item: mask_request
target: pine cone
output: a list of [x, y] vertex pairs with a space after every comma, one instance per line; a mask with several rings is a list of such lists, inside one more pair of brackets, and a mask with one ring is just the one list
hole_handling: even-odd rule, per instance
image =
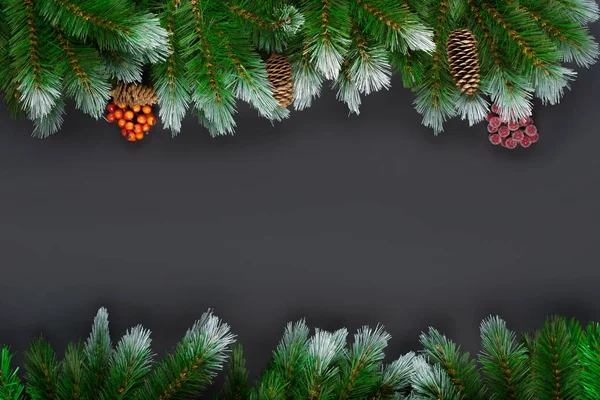
[[278, 101], [281, 108], [285, 108], [291, 104], [294, 98], [294, 85], [291, 65], [287, 57], [281, 54], [272, 53], [266, 62], [266, 67], [269, 80], [273, 86], [274, 89], [273, 94], [274, 98]]
[[450, 34], [447, 46], [447, 53], [452, 75], [458, 88], [464, 93], [470, 96], [476, 93], [480, 84], [480, 67], [477, 49], [477, 40], [471, 31], [467, 29], [457, 29]]
[[109, 93], [112, 95], [114, 103], [119, 104], [124, 104], [130, 107], [135, 106], [153, 105], [157, 103], [158, 99], [154, 91], [151, 87], [140, 84], [132, 83], [128, 84], [118, 83], [116, 87]]

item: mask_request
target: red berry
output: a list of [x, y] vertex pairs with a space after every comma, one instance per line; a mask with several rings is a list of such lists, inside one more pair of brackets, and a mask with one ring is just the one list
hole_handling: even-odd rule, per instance
[[135, 124], [134, 128], [134, 132], [137, 134], [138, 133], [143, 133], [143, 125], [139, 124]]
[[155, 116], [151, 114], [149, 115], [148, 115], [146, 119], [146, 123], [151, 126], [154, 126], [157, 122], [157, 120]]
[[108, 122], [112, 123], [113, 122], [116, 120], [115, 115], [113, 113], [109, 113], [106, 118]]
[[117, 125], [121, 128], [125, 128], [127, 121], [123, 120], [125, 119], [120, 119], [117, 121]]
[[130, 121], [126, 123], [125, 128], [130, 131], [132, 131], [134, 128], [135, 124], [132, 122]]
[[498, 130], [499, 135], [503, 138], [505, 138], [509, 136], [510, 135], [510, 131], [508, 127], [506, 125], [502, 125]]
[[498, 116], [494, 113], [488, 113], [486, 117], [486, 121], [488, 121], [489, 122], [492, 118]]
[[514, 132], [513, 131], [512, 137], [515, 141], [519, 142], [523, 140], [524, 136], [524, 134], [522, 130], [518, 130]]
[[115, 106], [117, 105], [110, 103], [107, 107], [108, 112], [110, 113], [114, 113], [117, 107]]
[[123, 128], [122, 130], [121, 128], [121, 133], [123, 137], [127, 137], [128, 133], [127, 129]]
[[530, 138], [524, 137], [521, 141], [520, 143], [522, 147], [526, 148], [530, 146], [531, 144]]
[[498, 145], [500, 144], [502, 140], [500, 136], [496, 133], [494, 134], [489, 135], [489, 139], [492, 144], [494, 145]]
[[532, 143], [536, 143], [539, 139], [539, 134], [536, 133], [536, 134], [529, 136], [529, 141]]
[[501, 123], [501, 119], [500, 118], [496, 116], [496, 117], [491, 118], [489, 122], [490, 125], [497, 128], [500, 127]]
[[529, 136], [533, 136], [531, 135], [537, 134], [537, 127], [534, 125], [530, 125], [525, 128], [525, 133]]
[[146, 123], [146, 124], [143, 125], [143, 132], [144, 132], [148, 133], [151, 129], [151, 126], [150, 125]]
[[132, 111], [126, 111], [124, 115], [124, 118], [129, 121], [133, 120], [135, 116], [134, 112]]
[[116, 119], [118, 120], [123, 119], [124, 115], [123, 111], [120, 109], [116, 109], [114, 113]]
[[490, 122], [490, 124], [488, 124], [487, 129], [489, 133], [496, 133], [498, 131], [498, 127], [497, 126], [493, 126]]
[[493, 106], [492, 104], [491, 111], [494, 113], [498, 114], [500, 109], [500, 107], [498, 105], [494, 104]]
[[509, 129], [512, 131], [516, 131], [520, 127], [520, 123], [517, 121], [510, 121], [508, 124]]
[[150, 106], [146, 105], [142, 107], [142, 112], [147, 115], [148, 113], [149, 115], [152, 111], [152, 108]]
[[515, 139], [510, 138], [506, 139], [506, 147], [510, 149], [512, 149], [516, 148], [517, 144], [518, 143], [514, 140]]

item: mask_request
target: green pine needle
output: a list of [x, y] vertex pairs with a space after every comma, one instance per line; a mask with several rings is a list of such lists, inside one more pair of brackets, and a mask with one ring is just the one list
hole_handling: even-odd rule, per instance
[[83, 343], [80, 342], [75, 345], [71, 343], [68, 346], [64, 358], [61, 363], [60, 374], [58, 385], [58, 399], [63, 400], [83, 400], [82, 385], [83, 381], [85, 356]]
[[26, 353], [25, 375], [26, 385], [26, 391], [31, 400], [50, 400], [57, 399], [57, 390], [60, 365], [57, 359], [54, 351], [48, 342], [42, 338], [37, 338], [31, 342]]
[[229, 371], [224, 384], [221, 397], [224, 400], [244, 400], [249, 398], [250, 392], [248, 382], [248, 372], [246, 368], [246, 361], [244, 358], [242, 345], [233, 346], [231, 358], [229, 364]]
[[101, 308], [94, 319], [92, 331], [85, 344], [84, 351], [85, 357], [84, 368], [83, 391], [85, 399], [94, 400], [99, 400], [102, 392], [106, 384], [106, 377], [108, 376], [109, 364], [114, 352], [110, 336], [109, 328], [108, 313], [105, 308]]
[[13, 354], [10, 353], [10, 348], [4, 345], [0, 351], [0, 399], [7, 400], [24, 400], [23, 394], [25, 390], [25, 388], [18, 375], [19, 368], [13, 368], [11, 365]]

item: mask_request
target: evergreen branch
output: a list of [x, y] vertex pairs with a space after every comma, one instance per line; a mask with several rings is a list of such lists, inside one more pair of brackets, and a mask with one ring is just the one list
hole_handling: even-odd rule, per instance
[[388, 333], [384, 331], [382, 326], [378, 326], [374, 330], [365, 326], [358, 331], [354, 336], [354, 342], [350, 350], [341, 362], [340, 373], [340, 380], [336, 397], [341, 400], [354, 399], [363, 399], [372, 394], [372, 390], [379, 381], [379, 374], [384, 356], [384, 351], [388, 341], [391, 337]]
[[245, 400], [249, 398], [250, 392], [248, 382], [248, 372], [246, 368], [246, 361], [243, 355], [243, 349], [241, 345], [233, 346], [231, 358], [229, 365], [229, 371], [225, 381], [221, 396], [223, 400]]
[[581, 366], [577, 355], [576, 346], [571, 343], [571, 335], [564, 318], [555, 317], [546, 321], [536, 340], [535, 375], [536, 396], [540, 400], [560, 400], [581, 399], [583, 395], [583, 387], [581, 383]]
[[337, 363], [341, 358], [345, 356], [345, 348], [347, 333], [346, 329], [341, 329], [332, 333], [317, 329], [314, 336], [309, 341], [306, 367], [303, 373], [302, 386], [298, 389], [299, 398], [304, 398], [308, 400], [315, 400], [330, 399], [334, 392], [339, 369]]
[[12, 368], [11, 363], [13, 355], [10, 352], [10, 348], [4, 345], [0, 351], [0, 399], [7, 400], [23, 400], [23, 393], [25, 389], [18, 375], [18, 368]]
[[433, 33], [430, 28], [426, 27], [410, 9], [406, 3], [402, 3], [394, 0], [354, 0], [355, 10], [359, 20], [365, 25], [365, 30], [370, 33], [373, 37], [381, 38], [390, 51], [399, 51], [405, 54], [408, 50], [432, 52], [435, 48], [433, 40]]
[[480, 330], [482, 341], [482, 348], [479, 359], [482, 365], [487, 384], [489, 398], [493, 400], [516, 399], [528, 400], [533, 398], [532, 388], [528, 380], [528, 376], [531, 367], [529, 358], [525, 346], [517, 342], [515, 334], [507, 329], [504, 321], [497, 317], [490, 317], [482, 322]]
[[42, 338], [38, 338], [31, 342], [25, 356], [27, 360], [25, 367], [26, 391], [31, 400], [52, 400], [57, 398], [57, 387], [60, 365], [56, 358], [55, 352], [47, 341]]
[[274, 370], [268, 370], [263, 375], [261, 379], [253, 389], [250, 396], [250, 400], [286, 400], [284, 383], [283, 382], [280, 375]]
[[600, 324], [591, 321], [588, 325], [583, 339], [579, 341], [578, 351], [580, 360], [583, 367], [582, 374], [582, 383], [584, 391], [584, 398], [590, 400], [600, 398], [600, 381], [598, 378], [600, 375]]
[[389, 56], [390, 58], [390, 63], [393, 68], [393, 72], [400, 74], [404, 87], [411, 89], [422, 83], [425, 70], [427, 55], [425, 52], [410, 52], [406, 53], [398, 52], [391, 52]]
[[31, 119], [37, 119], [46, 116], [52, 109], [60, 96], [61, 79], [55, 68], [55, 62], [58, 58], [55, 50], [55, 45], [50, 29], [38, 16], [35, 9], [33, 0], [7, 0], [5, 4], [6, 21], [11, 28], [11, 37], [9, 41], [9, 55], [14, 62], [13, 68], [16, 74], [14, 79], [18, 90], [18, 96], [24, 110], [28, 112]]
[[302, 10], [305, 16], [305, 23], [303, 27], [306, 49], [311, 61], [319, 72], [327, 79], [336, 79], [339, 73], [346, 53], [346, 49], [350, 42], [350, 23], [348, 2], [341, 0], [304, 0]]
[[95, 41], [102, 51], [110, 50], [135, 54], [152, 63], [164, 60], [167, 54], [166, 40], [167, 34], [165, 30], [161, 28], [158, 18], [152, 14], [142, 14], [137, 11], [131, 0], [104, 0], [100, 2], [93, 0], [40, 0], [40, 14], [54, 26], [61, 26], [67, 35], [84, 41], [89, 38]]
[[289, 51], [290, 55], [289, 58], [291, 63], [294, 83], [294, 108], [297, 110], [302, 110], [312, 105], [312, 101], [320, 96], [323, 84], [323, 78], [310, 59], [308, 48], [304, 35], [298, 35], [291, 43]]
[[43, 139], [58, 132], [62, 125], [64, 120], [65, 108], [65, 103], [63, 98], [59, 98], [55, 103], [50, 112], [42, 117], [34, 118], [29, 112], [28, 116], [31, 121], [33, 121], [34, 127], [32, 134], [33, 137]]
[[110, 79], [112, 79], [126, 83], [141, 82], [143, 73], [143, 61], [141, 56], [122, 52], [117, 52], [109, 50], [101, 51], [101, 56], [104, 63], [106, 76]]
[[143, 380], [150, 371], [153, 361], [153, 355], [150, 348], [151, 341], [150, 336], [150, 331], [145, 329], [141, 326], [137, 326], [127, 332], [117, 345], [109, 364], [109, 370], [107, 374], [107, 383], [103, 391], [101, 398], [105, 400], [123, 400], [134, 399], [136, 390], [143, 382]]
[[[288, 4], [281, 4], [280, 6], [268, 9], [259, 2], [252, 0], [236, 0], [238, 1], [226, 3], [228, 8], [234, 18], [245, 31], [247, 31], [252, 38], [253, 43], [261, 50], [268, 52], [282, 52], [288, 45], [289, 40], [300, 28], [304, 22], [304, 17], [296, 8]], [[263, 10], [267, 10], [266, 14]]]
[[158, 363], [146, 380], [146, 384], [140, 396], [144, 399], [164, 400], [169, 399], [191, 399], [200, 394], [212, 380], [227, 358], [228, 347], [234, 342], [234, 335], [230, 333], [229, 325], [223, 323], [209, 310], [188, 331], [175, 350]]
[[185, 66], [181, 56], [182, 47], [179, 42], [179, 38], [182, 32], [176, 22], [179, 18], [178, 11], [179, 0], [169, 0], [167, 5], [161, 16], [161, 21], [169, 34], [168, 39], [168, 43], [170, 47], [170, 53], [165, 62], [155, 64], [152, 69], [152, 73], [155, 84], [155, 90], [159, 100], [158, 101], [160, 108], [159, 116], [163, 123], [165, 128], [170, 129], [174, 135], [179, 133], [183, 119], [187, 111], [190, 99], [189, 90], [189, 86], [185, 72]]
[[559, 12], [567, 16], [572, 20], [581, 24], [582, 25], [586, 25], [591, 23], [597, 21], [600, 16], [599, 6], [595, 0], [548, 0], [548, 2], [557, 6]]
[[102, 60], [96, 50], [87, 46], [74, 44], [67, 38], [61, 28], [56, 28], [56, 32], [60, 46], [64, 56], [64, 64], [65, 76], [64, 83], [66, 95], [75, 97], [76, 107], [95, 118], [98, 119], [103, 115], [104, 108], [110, 97], [110, 84], [106, 79], [106, 75]]
[[477, 367], [475, 360], [471, 359], [469, 353], [461, 353], [460, 347], [433, 328], [430, 328], [428, 334], [423, 333], [420, 337], [420, 342], [424, 347], [426, 355], [429, 361], [439, 366], [447, 373], [456, 389], [459, 392], [461, 400], [475, 400], [485, 398], [485, 392], [482, 380]]
[[381, 368], [381, 378], [374, 388], [374, 394], [372, 399], [376, 400], [391, 399], [401, 395], [401, 393], [407, 392], [414, 378], [414, 373], [413, 364], [415, 360], [415, 353], [410, 352], [396, 360], [390, 364], [388, 364]]
[[110, 338], [108, 314], [106, 308], [100, 308], [94, 319], [91, 333], [86, 342], [84, 348], [85, 357], [84, 368], [83, 391], [85, 399], [94, 400], [99, 400], [108, 375], [109, 365], [114, 352]]
[[82, 383], [84, 372], [84, 358], [85, 356], [83, 343], [80, 342], [76, 345], [70, 343], [67, 348], [64, 358], [61, 363], [60, 374], [58, 382], [57, 395], [57, 399], [62, 400], [83, 400]]
[[424, 400], [459, 400], [460, 396], [456, 389], [452, 383], [450, 378], [442, 369], [439, 365], [430, 366], [423, 357], [417, 357], [413, 363], [414, 367], [413, 388], [414, 394], [418, 396], [417, 398]]
[[12, 117], [15, 118], [22, 114], [22, 109], [19, 103], [21, 95], [18, 89], [18, 85], [16, 81], [16, 72], [14, 68], [14, 62], [9, 50], [9, 40], [12, 35], [11, 30], [8, 24], [4, 10], [4, 5], [0, 5], [0, 70], [4, 72], [0, 76], [0, 89], [6, 105]]

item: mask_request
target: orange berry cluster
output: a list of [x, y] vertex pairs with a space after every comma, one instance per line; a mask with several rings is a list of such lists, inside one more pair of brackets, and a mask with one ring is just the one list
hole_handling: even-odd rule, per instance
[[128, 106], [124, 104], [116, 104], [112, 103], [107, 106], [108, 113], [105, 119], [111, 123], [116, 122], [121, 131], [122, 136], [131, 142], [135, 142], [144, 139], [145, 135], [148, 135], [152, 126], [156, 125], [157, 121], [151, 107], [147, 105], [143, 106]]

